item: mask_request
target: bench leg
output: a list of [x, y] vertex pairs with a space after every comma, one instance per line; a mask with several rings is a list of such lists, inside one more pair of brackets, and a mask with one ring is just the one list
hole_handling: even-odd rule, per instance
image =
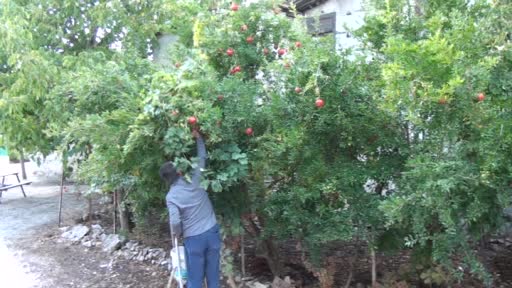
[[24, 190], [23, 185], [20, 186], [20, 187], [24, 196], [25, 199], [27, 197]]
[[[20, 187], [24, 196], [25, 199], [26, 197], [26, 195], [22, 184]], [[16, 174], [16, 176], [19, 184], [21, 182], [17, 173]], [[22, 160], [23, 162], [23, 159]]]

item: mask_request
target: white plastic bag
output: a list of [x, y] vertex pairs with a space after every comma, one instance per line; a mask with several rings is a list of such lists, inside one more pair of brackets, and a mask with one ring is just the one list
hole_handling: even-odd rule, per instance
[[171, 256], [171, 260], [172, 268], [175, 272], [174, 276], [177, 281], [181, 280], [183, 281], [187, 279], [187, 273], [186, 264], [185, 251], [184, 246], [176, 246], [170, 251]]

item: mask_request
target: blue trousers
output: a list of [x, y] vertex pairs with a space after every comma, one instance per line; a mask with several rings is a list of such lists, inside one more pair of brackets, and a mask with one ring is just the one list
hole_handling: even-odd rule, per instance
[[203, 233], [198, 235], [187, 237], [184, 240], [184, 244], [186, 253], [187, 267], [187, 288], [202, 288], [204, 278], [206, 277], [208, 288], [220, 288], [220, 259], [221, 239], [218, 225], [215, 226]]

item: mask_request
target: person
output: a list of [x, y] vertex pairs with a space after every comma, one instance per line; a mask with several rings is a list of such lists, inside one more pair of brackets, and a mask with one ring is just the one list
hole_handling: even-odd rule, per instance
[[220, 280], [220, 259], [221, 239], [218, 225], [212, 204], [205, 189], [201, 187], [201, 172], [205, 167], [207, 154], [203, 137], [198, 131], [194, 130], [193, 135], [196, 139], [198, 162], [193, 172], [190, 183], [185, 179], [178, 172], [172, 162], [165, 162], [160, 169], [160, 176], [170, 187], [166, 200], [169, 213], [172, 237], [183, 237], [187, 264], [187, 288], [201, 288], [206, 276], [207, 288], [218, 288]]

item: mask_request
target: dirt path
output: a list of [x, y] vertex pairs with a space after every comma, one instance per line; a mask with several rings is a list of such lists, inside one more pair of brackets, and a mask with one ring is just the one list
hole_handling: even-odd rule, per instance
[[20, 260], [16, 256], [18, 255], [13, 255], [12, 251], [9, 251], [6, 245], [0, 240], [0, 287], [13, 287], [22, 288], [41, 287], [37, 284], [39, 283], [37, 275], [27, 270], [27, 266], [22, 264]]
[[[59, 187], [54, 185], [35, 180], [34, 184], [26, 188], [27, 198], [23, 198], [22, 192], [18, 189], [10, 190], [3, 195], [0, 210], [0, 288], [69, 288], [74, 287], [81, 288], [92, 287], [96, 288], [133, 287], [164, 287], [167, 280], [167, 274], [165, 270], [148, 264], [120, 259], [115, 259], [98, 248], [89, 248], [64, 241], [60, 238], [61, 231], [57, 228], [59, 197]], [[85, 201], [78, 194], [66, 192], [64, 198], [63, 225], [74, 225], [74, 219], [82, 217], [85, 205]]]
[[[35, 185], [26, 188], [27, 198], [23, 198], [21, 191], [16, 188], [8, 191], [4, 193], [0, 207], [0, 287], [40, 287], [46, 282], [38, 272], [38, 267], [33, 267], [27, 264], [27, 259], [32, 257], [26, 254], [21, 244], [35, 244], [44, 231], [49, 231], [57, 227], [58, 215], [58, 197], [59, 187], [55, 186], [39, 186]], [[76, 195], [65, 194], [65, 202], [68, 207], [64, 211], [64, 219], [72, 219], [72, 216], [80, 212], [83, 206], [82, 201], [79, 201]]]

